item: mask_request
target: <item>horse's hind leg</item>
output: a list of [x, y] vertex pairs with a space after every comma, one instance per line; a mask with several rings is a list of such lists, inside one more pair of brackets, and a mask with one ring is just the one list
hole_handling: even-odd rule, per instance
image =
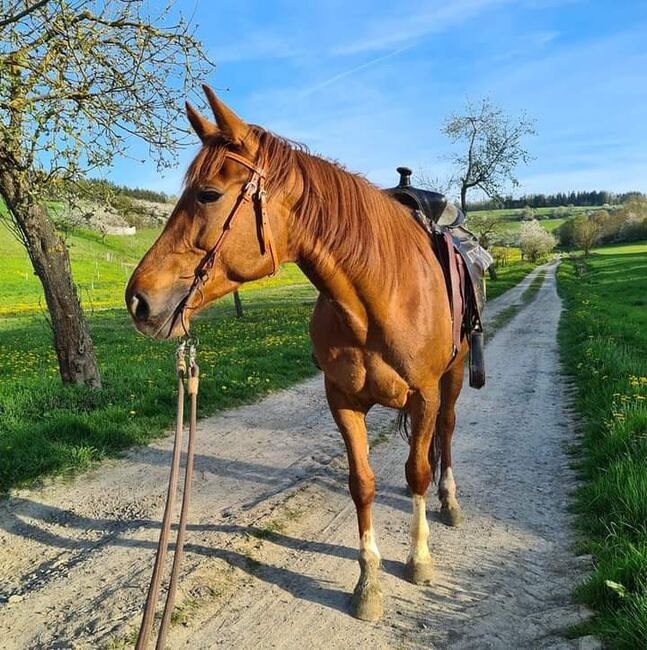
[[375, 494], [375, 478], [368, 461], [368, 439], [365, 421], [366, 410], [340, 391], [326, 379], [326, 392], [332, 414], [343, 437], [347, 450], [349, 466], [349, 484], [351, 495], [356, 506], [360, 543], [359, 561], [360, 567], [360, 577], [354, 591], [351, 603], [351, 613], [359, 619], [371, 621], [379, 619], [383, 613], [383, 596], [379, 581], [380, 554], [376, 543], [372, 523], [372, 505]]
[[432, 476], [429, 454], [439, 402], [438, 388], [425, 395], [414, 395], [409, 401], [408, 407], [411, 418], [411, 435], [409, 455], [405, 467], [406, 477], [412, 493], [413, 511], [410, 530], [411, 542], [410, 552], [406, 565], [406, 572], [408, 579], [416, 584], [430, 584], [433, 578], [433, 564], [428, 547], [429, 528], [426, 516], [426, 502], [427, 492]]
[[437, 428], [436, 433], [440, 447], [441, 463], [441, 472], [438, 495], [441, 502], [441, 520], [448, 526], [459, 526], [463, 519], [460, 507], [456, 497], [456, 487], [453, 476], [451, 448], [452, 438], [455, 426], [455, 405], [463, 384], [464, 366], [462, 356], [455, 360], [452, 366], [443, 376], [440, 383], [441, 395], [441, 404], [437, 422]]

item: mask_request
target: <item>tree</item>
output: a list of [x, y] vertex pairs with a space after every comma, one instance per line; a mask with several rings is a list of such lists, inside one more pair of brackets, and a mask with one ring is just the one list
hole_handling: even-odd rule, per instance
[[44, 289], [62, 381], [100, 387], [100, 379], [91, 339], [71, 274], [68, 250], [49, 217], [46, 195], [51, 186], [72, 187], [88, 172], [106, 170], [116, 156], [126, 155], [132, 138], [144, 140], [160, 166], [171, 163], [169, 159], [182, 140], [175, 126], [187, 88], [206, 73], [209, 65], [201, 46], [181, 17], [173, 18], [170, 4], [153, 14], [145, 0], [100, 0], [90, 3], [79, 0], [50, 0], [31, 4], [25, 11], [17, 11], [16, 0], [0, 0], [0, 16], [13, 16], [13, 20], [0, 22], [0, 193], [9, 214], [7, 224], [24, 245]]
[[570, 250], [575, 245], [574, 240], [574, 232], [575, 218], [570, 218], [560, 225], [554, 232], [558, 239], [560, 246]]
[[574, 220], [573, 233], [573, 239], [575, 244], [584, 251], [584, 255], [588, 256], [592, 247], [598, 242], [602, 229], [601, 225], [592, 218], [584, 217], [578, 217]]
[[48, 0], [40, 0], [19, 10], [20, 2], [9, 4], [13, 6], [5, 6], [3, 2], [3, 14], [6, 18], [0, 19], [0, 29], [12, 24], [19, 22], [20, 20], [47, 4]]
[[521, 213], [521, 217], [523, 221], [531, 221], [535, 219], [536, 218], [534, 209], [529, 206], [525, 206], [522, 210]]
[[462, 212], [467, 213], [467, 194], [470, 189], [477, 188], [493, 199], [499, 199], [505, 187], [510, 183], [515, 187], [519, 184], [515, 176], [515, 170], [521, 164], [526, 164], [532, 159], [522, 144], [522, 140], [525, 136], [535, 134], [534, 123], [524, 114], [516, 118], [506, 115], [503, 110], [486, 98], [477, 105], [468, 100], [465, 113], [461, 115], [452, 114], [446, 121], [443, 130], [452, 143], [464, 145], [462, 150], [453, 154], [451, 160], [454, 170], [454, 175], [460, 187], [460, 199]]
[[536, 261], [553, 250], [556, 243], [555, 237], [542, 228], [538, 221], [534, 220], [522, 224], [520, 234], [519, 245], [523, 255], [527, 259], [532, 262]]
[[484, 248], [489, 249], [494, 240], [498, 239], [502, 232], [504, 223], [500, 217], [489, 215], [472, 214], [469, 221], [469, 229], [477, 236], [480, 245]]

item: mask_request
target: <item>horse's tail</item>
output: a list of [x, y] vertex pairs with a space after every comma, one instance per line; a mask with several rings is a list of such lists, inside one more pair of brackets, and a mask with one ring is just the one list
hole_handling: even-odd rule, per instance
[[410, 442], [411, 434], [409, 423], [409, 417], [408, 413], [404, 410], [400, 410], [397, 417], [397, 427], [398, 431], [402, 437], [405, 441]]
[[[442, 448], [441, 438], [437, 427], [433, 431], [431, 446], [429, 456], [429, 461], [431, 466], [432, 478], [435, 485], [438, 481], [438, 477], [440, 465], [440, 459]], [[408, 413], [404, 410], [400, 410], [397, 419], [397, 428], [403, 439], [410, 443], [411, 433]]]
[[441, 453], [442, 449], [441, 436], [437, 424], [436, 425], [433, 433], [429, 457], [430, 465], [431, 463], [432, 480], [434, 484], [438, 483]]

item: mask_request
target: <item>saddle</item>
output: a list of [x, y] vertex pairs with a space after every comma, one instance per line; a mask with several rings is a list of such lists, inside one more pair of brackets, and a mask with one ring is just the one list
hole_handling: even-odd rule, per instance
[[453, 342], [453, 356], [457, 354], [463, 339], [467, 337], [470, 349], [469, 375], [471, 387], [480, 388], [485, 384], [482, 315], [486, 299], [484, 273], [493, 261], [489, 253], [479, 245], [477, 238], [461, 224], [466, 220], [463, 212], [448, 202], [445, 196], [437, 192], [412, 187], [410, 179], [412, 171], [405, 167], [397, 167], [400, 177], [399, 185], [384, 191], [410, 209], [413, 217], [428, 234], [434, 251], [443, 271], [451, 309]]

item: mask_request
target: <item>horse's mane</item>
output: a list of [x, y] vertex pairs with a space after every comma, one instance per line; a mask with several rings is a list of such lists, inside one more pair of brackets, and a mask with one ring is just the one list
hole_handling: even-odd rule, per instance
[[[410, 264], [412, 254], [430, 255], [430, 247], [426, 236], [416, 224], [405, 208], [360, 175], [349, 172], [338, 163], [310, 154], [306, 146], [275, 135], [257, 126], [252, 126], [251, 131], [259, 142], [258, 158], [267, 175], [266, 188], [269, 196], [289, 182], [294, 171], [302, 179], [303, 189], [294, 207], [293, 233], [307, 252], [321, 251], [334, 253], [334, 257], [349, 274], [369, 273], [372, 281], [381, 282], [383, 287], [389, 286], [398, 267]], [[218, 136], [200, 150], [187, 172], [186, 182], [191, 185], [207, 175], [215, 174], [224, 162], [227, 150], [232, 150], [233, 144]]]

